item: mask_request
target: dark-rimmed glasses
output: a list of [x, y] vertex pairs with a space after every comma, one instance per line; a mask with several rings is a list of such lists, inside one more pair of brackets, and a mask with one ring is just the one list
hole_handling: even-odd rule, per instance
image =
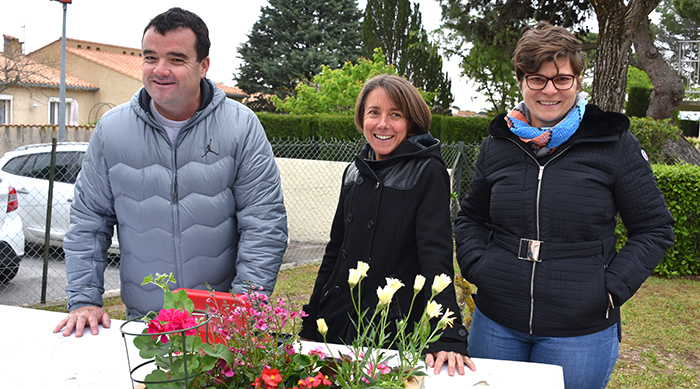
[[536, 74], [533, 74], [525, 76], [526, 83], [529, 88], [533, 90], [543, 90], [546, 86], [549, 81], [551, 81], [554, 87], [558, 90], [567, 90], [571, 89], [574, 83], [575, 76], [571, 75], [557, 75], [551, 78]]

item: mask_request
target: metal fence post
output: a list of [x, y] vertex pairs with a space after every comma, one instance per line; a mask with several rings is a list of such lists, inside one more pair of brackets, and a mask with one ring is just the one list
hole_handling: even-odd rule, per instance
[[456, 195], [456, 205], [453, 211], [453, 219], [456, 218], [457, 214], [459, 210], [459, 205], [461, 197], [461, 184], [462, 166], [465, 161], [464, 152], [464, 144], [461, 140], [458, 144], [458, 152], [454, 162], [452, 171], [453, 177], [453, 182], [454, 192]]
[[49, 254], [50, 248], [50, 232], [52, 212], [53, 185], [55, 173], [56, 150], [57, 144], [56, 138], [52, 138], [52, 149], [50, 161], [49, 181], [46, 222], [45, 234], [44, 251], [43, 262], [42, 283], [41, 296], [40, 301], [42, 304], [46, 303], [46, 296]]

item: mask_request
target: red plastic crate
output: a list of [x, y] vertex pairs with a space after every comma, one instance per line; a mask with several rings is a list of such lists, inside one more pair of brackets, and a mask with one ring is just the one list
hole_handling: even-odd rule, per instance
[[[243, 294], [233, 294], [226, 292], [212, 292], [205, 290], [179, 288], [174, 291], [185, 290], [188, 296], [194, 303], [195, 309], [199, 310], [206, 311], [208, 305], [214, 305], [220, 309], [224, 307], [224, 303], [228, 308], [232, 309], [237, 306], [242, 306], [246, 308], [251, 307], [247, 300], [247, 296]], [[207, 333], [208, 332], [209, 341], [213, 343], [224, 343], [224, 339], [219, 337], [214, 334], [213, 329], [214, 324], [216, 324], [218, 319], [213, 318], [207, 326], [199, 327], [198, 334], [202, 339], [206, 341]], [[233, 321], [242, 326], [242, 318], [235, 318]], [[207, 303], [208, 300], [213, 298], [212, 303]]]

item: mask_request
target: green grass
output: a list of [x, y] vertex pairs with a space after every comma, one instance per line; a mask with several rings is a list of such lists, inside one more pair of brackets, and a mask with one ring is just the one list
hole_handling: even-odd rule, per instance
[[620, 356], [612, 375], [608, 388], [698, 388], [700, 384], [700, 277], [670, 279], [651, 277], [645, 282], [637, 293], [622, 308], [622, 342], [620, 346]]
[[[652, 276], [642, 286], [632, 299], [622, 306], [622, 342], [620, 346], [620, 356], [613, 372], [608, 388], [614, 389], [669, 388], [700, 388], [700, 277], [666, 279]], [[312, 291], [319, 265], [313, 264], [281, 270], [273, 296], [281, 297], [300, 306], [307, 302]], [[105, 299], [105, 306], [112, 318], [123, 319], [124, 309], [119, 298]], [[49, 309], [61, 311], [61, 307]]]

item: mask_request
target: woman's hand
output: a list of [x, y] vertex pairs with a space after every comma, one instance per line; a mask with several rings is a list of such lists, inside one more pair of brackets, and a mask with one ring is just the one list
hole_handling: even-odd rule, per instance
[[434, 374], [439, 374], [444, 363], [447, 362], [448, 368], [448, 375], [453, 377], [456, 367], [459, 375], [464, 375], [465, 372], [464, 367], [465, 363], [470, 369], [475, 372], [476, 368], [473, 362], [468, 356], [452, 351], [440, 351], [436, 353], [428, 353], [426, 356], [426, 361], [429, 367], [434, 368]]

